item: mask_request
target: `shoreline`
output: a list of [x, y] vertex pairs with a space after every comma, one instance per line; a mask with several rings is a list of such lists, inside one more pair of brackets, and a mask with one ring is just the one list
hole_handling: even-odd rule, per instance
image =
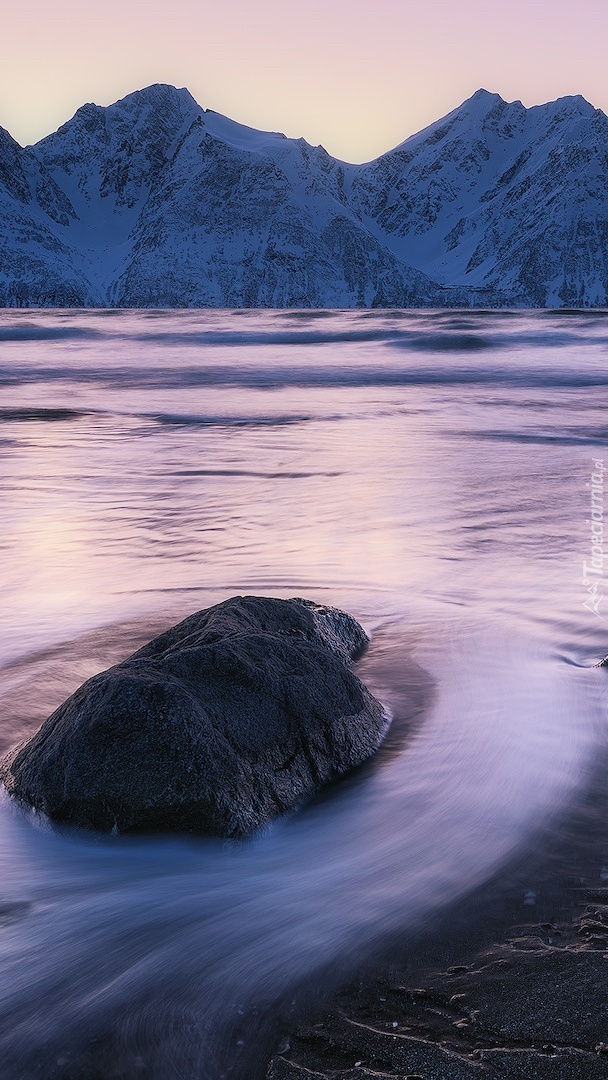
[[[515, 1080], [592, 1080], [608, 1076], [608, 1023], [605, 1018], [608, 930], [608, 749], [600, 750], [593, 773], [579, 790], [575, 805], [531, 833], [520, 854], [471, 895], [429, 918], [425, 927], [376, 944], [373, 958], [349, 982], [335, 969], [295, 989], [296, 1009], [284, 1000], [242, 1019], [247, 1048], [256, 1029], [260, 1036], [253, 1060], [233, 1060], [234, 1074], [252, 1080], [381, 1080], [385, 1077], [430, 1080], [469, 1080], [474, 1077], [505, 1077]], [[379, 753], [360, 768], [364, 771], [378, 769], [397, 752], [421, 719], [436, 690], [427, 672], [414, 664], [402, 670], [398, 696], [404, 705]], [[54, 668], [61, 668], [62, 678], [74, 678], [83, 660], [79, 640], [36, 655], [34, 663], [55, 691]], [[86, 647], [119, 654], [133, 635], [147, 637], [143, 621], [133, 620], [117, 635], [116, 626], [85, 635]], [[368, 686], [372, 670], [381, 675], [381, 665], [367, 652], [355, 668]], [[95, 1057], [117, 1068], [116, 1047], [95, 1046]], [[39, 689], [19, 700], [23, 714]], [[330, 787], [319, 794], [319, 801], [331, 800], [337, 792]], [[382, 631], [377, 631], [376, 646], [382, 643]]]
[[605, 780], [608, 765], [605, 754], [577, 807], [538, 835], [531, 850], [476, 893], [422, 931], [416, 940], [386, 943], [383, 960], [369, 966], [322, 1005], [310, 1003], [283, 1032], [283, 1041], [268, 1064], [267, 1080], [445, 1080], [471, 1080], [478, 1077], [503, 1077], [511, 1080], [600, 1080], [608, 1075], [608, 1018], [607, 1014], [608, 934], [608, 792]]

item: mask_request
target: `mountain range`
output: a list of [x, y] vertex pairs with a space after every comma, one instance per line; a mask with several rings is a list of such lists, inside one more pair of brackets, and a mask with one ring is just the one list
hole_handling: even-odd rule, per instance
[[529, 108], [481, 89], [448, 115], [367, 165], [345, 164], [303, 140], [251, 129], [198, 105], [187, 90], [155, 84], [106, 107], [87, 104], [53, 134], [24, 149], [0, 127], [0, 306], [121, 307], [608, 307], [608, 117], [579, 96]]

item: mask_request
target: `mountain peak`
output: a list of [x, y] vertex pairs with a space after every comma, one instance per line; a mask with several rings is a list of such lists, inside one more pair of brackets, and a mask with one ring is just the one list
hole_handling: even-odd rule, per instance
[[186, 87], [178, 88], [170, 84], [155, 83], [133, 92], [118, 100], [112, 108], [118, 107], [125, 109], [135, 108], [139, 110], [143, 108], [157, 109], [177, 106], [183, 109], [193, 109], [201, 112], [203, 111]]
[[464, 102], [465, 105], [470, 102], [483, 102], [489, 104], [504, 101], [500, 95], [489, 91], [484, 88], [480, 88]]
[[105, 119], [105, 112], [104, 108], [90, 102], [78, 108], [72, 119], [58, 129], [60, 131], [68, 130], [68, 128], [76, 122], [84, 128], [87, 132], [92, 133], [98, 129], [104, 127]]
[[525, 108], [520, 100], [508, 102], [499, 94], [490, 92], [484, 88], [480, 88], [449, 115], [470, 117], [475, 120], [485, 118], [490, 114], [503, 115], [512, 110], [525, 113]]
[[58, 136], [69, 136], [75, 131], [80, 131], [87, 137], [100, 137], [105, 140], [108, 124], [118, 120], [134, 129], [157, 123], [168, 125], [170, 130], [181, 126], [187, 119], [191, 120], [204, 112], [186, 88], [178, 89], [171, 84], [153, 84], [129, 94], [108, 106], [102, 106], [89, 102], [80, 107], [73, 116], [54, 133], [41, 140], [36, 146], [55, 145]]
[[554, 115], [565, 116], [580, 116], [585, 118], [590, 117], [596, 112], [595, 107], [588, 102], [582, 95], [566, 95], [537, 108], [541, 108]]

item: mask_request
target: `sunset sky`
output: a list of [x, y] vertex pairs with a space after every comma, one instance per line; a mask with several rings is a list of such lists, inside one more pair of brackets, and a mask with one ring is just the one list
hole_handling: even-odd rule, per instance
[[199, 103], [245, 123], [323, 144], [330, 153], [350, 161], [369, 160], [447, 112], [481, 86], [528, 106], [579, 92], [595, 105], [608, 110], [608, 83], [605, 58], [608, 23], [607, 0], [581, 0], [575, 5], [565, 0], [460, 0], [305, 0], [299, 5], [283, 0], [227, 0], [213, 4], [205, 0], [100, 0], [95, 5], [77, 0], [27, 0], [4, 9], [0, 47], [0, 122], [20, 143], [33, 142], [66, 121], [86, 100], [103, 105], [155, 81], [187, 86]]

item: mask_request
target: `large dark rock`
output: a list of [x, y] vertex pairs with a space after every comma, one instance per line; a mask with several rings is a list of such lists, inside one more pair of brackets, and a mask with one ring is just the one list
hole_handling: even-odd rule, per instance
[[378, 748], [388, 723], [384, 709], [346, 666], [368, 642], [364, 631], [350, 615], [301, 600], [237, 597], [191, 616], [158, 637], [122, 663], [90, 679], [55, 712], [27, 744], [4, 760], [0, 775], [11, 794], [57, 821], [104, 831], [183, 830], [232, 837], [245, 835], [314, 794], [323, 784], [362, 762]]

